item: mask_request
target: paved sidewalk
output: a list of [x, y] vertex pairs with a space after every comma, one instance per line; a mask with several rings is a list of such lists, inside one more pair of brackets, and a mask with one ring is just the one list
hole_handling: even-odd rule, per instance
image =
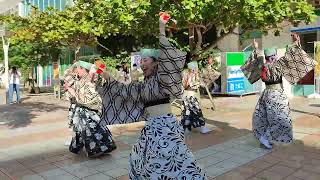
[[[287, 147], [278, 145], [272, 150], [261, 149], [251, 133], [251, 116], [257, 100], [257, 96], [248, 96], [243, 98], [234, 97], [224, 98], [219, 98], [215, 101], [218, 109], [214, 112], [207, 108], [203, 108], [207, 122], [215, 130], [206, 136], [195, 131], [186, 136], [186, 141], [193, 152], [199, 164], [206, 172], [210, 179], [240, 180], [245, 179], [265, 180], [290, 179], [295, 180], [308, 179], [320, 179], [320, 119], [317, 115], [320, 105], [319, 100], [300, 98], [290, 100], [292, 112], [295, 142]], [[118, 146], [117, 150], [109, 155], [96, 159], [88, 159], [84, 154], [76, 155], [68, 152], [68, 147], [64, 145], [71, 133], [67, 126], [66, 120], [68, 103], [57, 100], [50, 96], [34, 96], [25, 98], [23, 103], [10, 106], [0, 106], [0, 179], [96, 179], [128, 179], [128, 158], [132, 144], [135, 143], [144, 124], [143, 122], [128, 125], [114, 126], [110, 127]], [[210, 103], [206, 98], [202, 102], [204, 107], [209, 107]], [[179, 115], [179, 110], [174, 107], [175, 114]]]

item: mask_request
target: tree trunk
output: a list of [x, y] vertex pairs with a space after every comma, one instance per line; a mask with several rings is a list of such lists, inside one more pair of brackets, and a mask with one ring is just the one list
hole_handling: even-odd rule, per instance
[[190, 51], [193, 52], [194, 52], [194, 27], [190, 25], [189, 26], [189, 43]]
[[201, 48], [202, 44], [202, 36], [201, 27], [196, 27], [197, 38], [196, 51], [194, 52], [199, 53], [197, 52], [201, 51], [202, 47]]
[[80, 50], [81, 48], [79, 45], [77, 48], [76, 46], [75, 55], [75, 61], [77, 61], [80, 54]]

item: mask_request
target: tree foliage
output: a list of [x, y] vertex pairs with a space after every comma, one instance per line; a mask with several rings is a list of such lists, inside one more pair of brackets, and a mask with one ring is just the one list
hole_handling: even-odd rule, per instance
[[189, 41], [177, 41], [182, 46], [186, 46], [194, 54], [201, 54], [211, 50], [217, 47], [217, 43], [227, 35], [235, 32], [236, 27], [241, 27], [243, 33], [257, 29], [265, 33], [272, 28], [277, 35], [282, 30], [281, 23], [287, 21], [295, 25], [302, 21], [308, 23], [312, 21], [314, 17], [314, 8], [304, 0], [226, 0], [224, 1], [218, 0], [121, 0], [78, 0], [76, 6], [86, 13], [87, 21], [99, 22], [99, 28], [102, 36], [107, 37], [119, 34], [133, 36], [139, 39], [146, 40], [143, 38], [149, 35], [156, 36], [158, 32], [158, 13], [161, 11], [166, 11], [170, 13], [172, 17], [178, 21], [178, 28], [172, 30], [177, 34], [186, 36]]
[[9, 23], [11, 29], [14, 33], [12, 40], [15, 43], [27, 43], [34, 44], [38, 47], [42, 46], [51, 49], [48, 51], [57, 52], [62, 47], [69, 47], [77, 50], [84, 45], [96, 45], [98, 41], [101, 42], [109, 49], [107, 55], [115, 56], [125, 50], [128, 52], [135, 50], [142, 46], [156, 44], [155, 40], [158, 34], [158, 12], [165, 11], [171, 14], [172, 18], [176, 19], [178, 23], [177, 28], [170, 28], [168, 34], [173, 36], [172, 41], [182, 48], [189, 51], [198, 59], [209, 54], [217, 47], [217, 43], [229, 34], [235, 33], [236, 27], [241, 27], [243, 33], [253, 30], [259, 30], [266, 33], [272, 28], [277, 35], [281, 30], [281, 22], [286, 21], [290, 22], [295, 25], [302, 21], [307, 23], [311, 22], [314, 17], [314, 8], [304, 0], [189, 0], [77, 0], [74, 6], [68, 7], [63, 11], [58, 11], [50, 8], [43, 12], [41, 12], [34, 8], [28, 17], [20, 17], [12, 16], [4, 18], [2, 16], [2, 21]]

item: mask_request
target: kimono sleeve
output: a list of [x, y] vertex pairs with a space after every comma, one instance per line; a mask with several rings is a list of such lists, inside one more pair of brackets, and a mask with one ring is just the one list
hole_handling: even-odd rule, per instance
[[280, 80], [281, 80], [282, 76], [282, 67], [276, 62], [269, 64], [264, 64], [263, 69], [261, 75], [261, 79], [265, 82], [276, 82]]
[[277, 62], [277, 66], [281, 67], [283, 77], [290, 83], [293, 84], [297, 83], [302, 78], [313, 69], [316, 63], [315, 60], [310, 57], [299, 45], [295, 44], [289, 46], [284, 56], [280, 58]]
[[250, 83], [252, 84], [259, 80], [261, 75], [264, 63], [264, 57], [262, 51], [258, 50], [254, 50], [256, 51], [253, 51], [249, 58], [243, 66], [241, 66], [241, 69], [244, 74]]
[[160, 45], [158, 73], [160, 84], [161, 91], [166, 94], [174, 97], [179, 98], [181, 97], [183, 91], [182, 88], [182, 75], [181, 73], [183, 69], [185, 61], [186, 55], [186, 53], [181, 51], [172, 45], [164, 35], [161, 35], [159, 41], [160, 41]]
[[206, 86], [209, 87], [218, 79], [221, 74], [221, 73], [212, 68], [206, 68], [202, 71], [201, 76], [201, 82], [202, 86]]
[[99, 91], [102, 99], [102, 106], [103, 104], [102, 113], [102, 124], [108, 125], [115, 124], [124, 124], [136, 122], [140, 121], [140, 117], [143, 112], [144, 103], [141, 100], [141, 96], [142, 82], [136, 82], [128, 84], [124, 84], [118, 81], [111, 76], [109, 77], [103, 84]]
[[99, 94], [96, 90], [96, 88], [94, 84], [90, 82], [85, 82], [87, 83], [82, 83], [78, 93], [76, 93], [76, 99], [77, 103], [88, 108], [95, 110], [101, 111], [101, 99]]

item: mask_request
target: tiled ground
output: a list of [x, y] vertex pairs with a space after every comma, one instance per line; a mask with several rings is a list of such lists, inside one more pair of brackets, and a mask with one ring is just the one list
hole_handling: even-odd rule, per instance
[[[294, 179], [320, 179], [320, 119], [318, 115], [318, 100], [313, 100], [302, 98], [295, 98], [290, 101], [292, 110], [294, 129], [295, 142], [288, 146], [276, 145], [276, 148], [270, 151], [261, 148], [250, 132], [252, 112], [257, 100], [255, 95], [242, 98], [231, 97], [216, 99], [218, 109], [214, 112], [207, 108], [202, 108], [208, 123], [214, 127], [214, 131], [207, 135], [202, 135], [196, 131], [186, 136], [186, 140], [198, 161], [199, 165], [206, 171], [210, 179], [223, 179], [227, 180], [256, 179], [261, 180]], [[0, 106], [0, 180], [13, 178], [22, 179], [127, 179], [128, 157], [131, 145], [135, 143], [144, 122], [121, 126], [114, 126], [110, 128], [117, 142], [118, 149], [109, 155], [96, 159], [87, 159], [84, 154], [74, 155], [68, 152], [67, 146], [63, 143], [68, 139], [70, 132], [67, 128], [66, 119], [68, 103], [59, 101], [47, 96], [27, 97], [23, 104], [10, 106]], [[203, 106], [207, 107], [209, 100], [203, 100]], [[174, 111], [178, 116], [179, 110], [174, 107]]]

